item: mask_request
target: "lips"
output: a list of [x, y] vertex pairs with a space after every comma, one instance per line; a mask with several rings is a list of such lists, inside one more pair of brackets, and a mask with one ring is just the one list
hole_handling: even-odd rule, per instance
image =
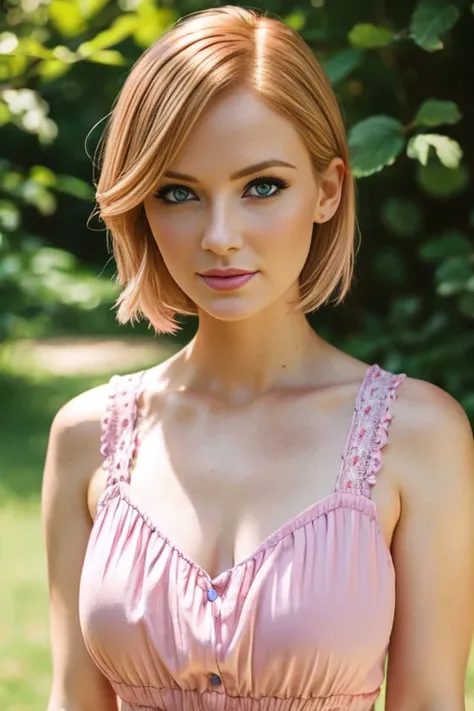
[[223, 278], [255, 273], [254, 271], [235, 268], [230, 268], [226, 269], [212, 269], [205, 272], [200, 275], [206, 277], [219, 277]]
[[242, 287], [252, 279], [257, 273], [239, 269], [234, 269], [216, 270], [211, 270], [199, 275], [206, 285], [215, 290], [222, 291], [229, 291], [238, 289]]

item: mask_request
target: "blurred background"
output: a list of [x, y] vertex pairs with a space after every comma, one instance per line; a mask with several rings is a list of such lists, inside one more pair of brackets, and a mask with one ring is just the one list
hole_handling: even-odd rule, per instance
[[[2, 0], [0, 12], [0, 710], [21, 711], [46, 708], [51, 675], [44, 553], [39, 508], [42, 472], [50, 423], [58, 408], [77, 393], [107, 380], [112, 373], [128, 372], [157, 363], [185, 343], [195, 331], [195, 319], [184, 319], [178, 336], [155, 338], [145, 324], [118, 328], [112, 307], [118, 292], [114, 283], [115, 268], [102, 225], [94, 213], [93, 158], [108, 114], [134, 60], [181, 15], [211, 6], [202, 0]], [[353, 171], [358, 180], [358, 213], [362, 237], [352, 291], [342, 306], [323, 309], [310, 320], [322, 336], [361, 359], [437, 383], [457, 398], [474, 422], [474, 213], [473, 188], [474, 146], [474, 3], [460, 0], [311, 0], [269, 0], [252, 4], [276, 15], [300, 32], [323, 63], [341, 103], [348, 129]], [[474, 658], [466, 684], [466, 708], [474, 711]]]

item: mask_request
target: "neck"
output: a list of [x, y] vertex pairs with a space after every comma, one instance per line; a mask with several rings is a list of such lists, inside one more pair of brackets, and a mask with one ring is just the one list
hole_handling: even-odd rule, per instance
[[197, 334], [185, 350], [185, 356], [188, 376], [186, 388], [206, 393], [228, 404], [245, 404], [272, 390], [293, 387], [303, 387], [310, 379], [310, 375], [327, 352], [328, 345], [317, 336], [302, 313], [285, 314], [271, 309], [242, 322], [226, 322], [215, 319], [206, 314], [201, 315]]

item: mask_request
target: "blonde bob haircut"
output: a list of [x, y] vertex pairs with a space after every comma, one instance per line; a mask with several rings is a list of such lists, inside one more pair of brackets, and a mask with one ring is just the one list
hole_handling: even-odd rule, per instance
[[[115, 103], [101, 141], [101, 167], [97, 190], [98, 211], [112, 238], [112, 247], [117, 266], [117, 280], [123, 289], [117, 301], [117, 320], [121, 323], [147, 319], [156, 332], [173, 333], [178, 330], [176, 314], [197, 314], [197, 307], [178, 286], [166, 268], [147, 221], [143, 202], [173, 161], [204, 110], [221, 92], [235, 88], [251, 89], [274, 110], [291, 120], [307, 147], [317, 178], [336, 156], [349, 164], [346, 134], [337, 101], [327, 77], [308, 46], [299, 35], [284, 23], [261, 12], [234, 6], [225, 6], [192, 14], [179, 21], [142, 54], [131, 70]], [[348, 291], [353, 271], [355, 232], [354, 185], [348, 168], [343, 179], [341, 202], [334, 216], [326, 223], [314, 225], [311, 248], [300, 277], [300, 301], [292, 306], [306, 313], [317, 309], [329, 300], [339, 303]]]

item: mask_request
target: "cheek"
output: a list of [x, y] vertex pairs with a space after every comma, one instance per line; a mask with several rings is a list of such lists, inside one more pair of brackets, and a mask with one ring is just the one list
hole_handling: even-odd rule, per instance
[[145, 209], [149, 225], [156, 243], [164, 261], [168, 268], [176, 267], [186, 259], [186, 255], [190, 253], [191, 246], [193, 243], [193, 237], [196, 232], [196, 227], [189, 215], [182, 213], [178, 215], [171, 207], [170, 210], [174, 214], [165, 214], [166, 207], [158, 211], [151, 208]]
[[278, 246], [281, 255], [292, 260], [298, 261], [306, 256], [310, 246], [313, 228], [313, 216], [314, 210], [312, 204], [307, 200], [295, 200], [282, 202], [277, 209], [269, 210], [268, 216], [262, 223], [261, 235], [266, 244], [274, 250]]

